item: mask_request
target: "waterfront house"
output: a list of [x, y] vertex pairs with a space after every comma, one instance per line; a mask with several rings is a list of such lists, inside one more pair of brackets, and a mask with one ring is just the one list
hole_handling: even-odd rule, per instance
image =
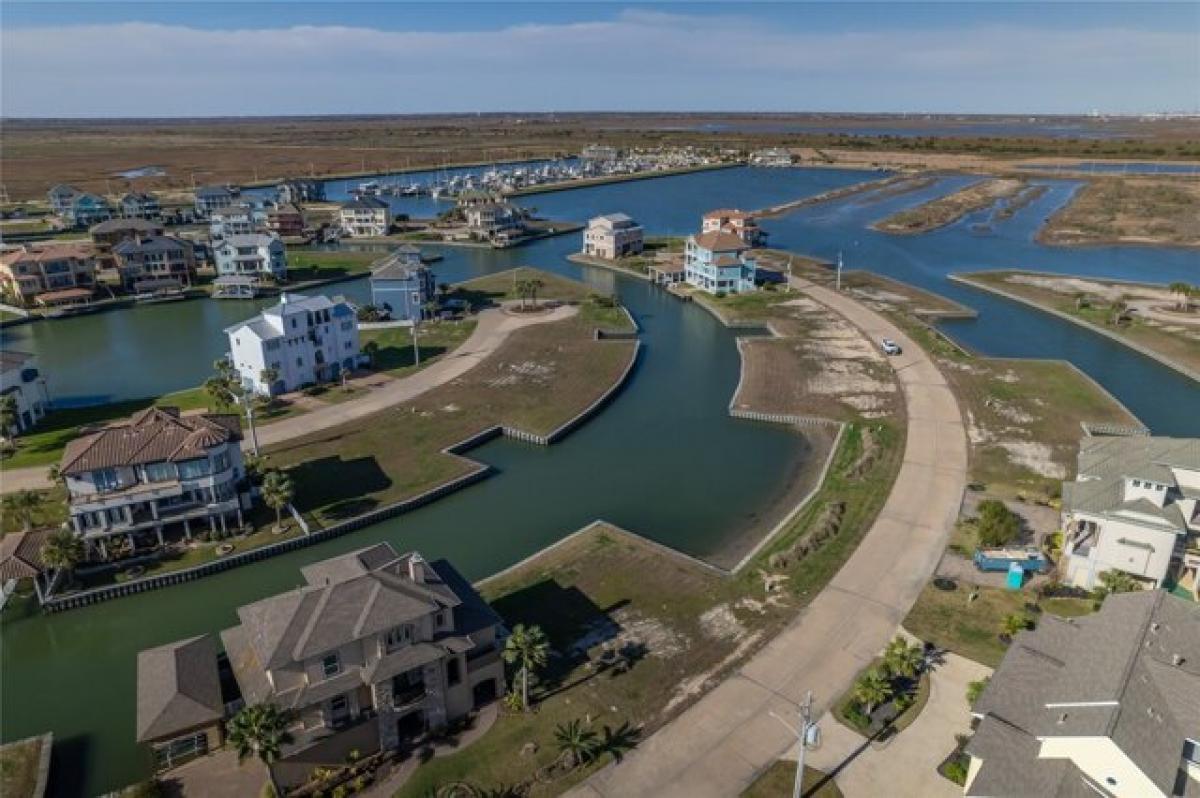
[[514, 205], [506, 202], [486, 202], [464, 208], [468, 231], [473, 238], [492, 241], [510, 238], [523, 230], [523, 211]]
[[724, 232], [734, 234], [750, 247], [760, 246], [765, 239], [766, 233], [762, 231], [753, 215], [737, 209], [719, 209], [703, 214], [701, 233], [716, 232]]
[[604, 163], [609, 163], [618, 160], [620, 153], [616, 147], [606, 145], [594, 144], [590, 144], [583, 148], [580, 155], [580, 159], [585, 162]]
[[53, 213], [61, 217], [66, 217], [69, 213], [74, 199], [84, 192], [72, 186], [64, 184], [57, 184], [47, 192], [48, 201]]
[[276, 203], [281, 204], [295, 204], [303, 202], [323, 202], [326, 198], [324, 183], [320, 180], [304, 178], [286, 180], [276, 186]]
[[1186, 569], [1194, 580], [1200, 559], [1200, 439], [1135, 436], [1087, 436], [1081, 441], [1076, 478], [1062, 485], [1063, 556], [1060, 566], [1064, 582], [1090, 589], [1098, 584], [1100, 574], [1115, 569], [1128, 573], [1148, 587], [1159, 587]]
[[[260, 314], [225, 330], [230, 342], [229, 359], [240, 375], [243, 386], [261, 395], [270, 396], [297, 390], [308, 385], [336, 380], [357, 366], [361, 357], [355, 312], [345, 300], [330, 300], [324, 295], [310, 296], [282, 293], [278, 304], [266, 309]], [[270, 385], [263, 380], [263, 370], [274, 369], [278, 376]]]
[[590, 219], [584, 233], [583, 254], [600, 258], [611, 259], [639, 254], [643, 251], [644, 241], [644, 229], [630, 217], [622, 212], [598, 216]]
[[38, 368], [36, 355], [5, 348], [0, 350], [0, 396], [12, 396], [16, 405], [16, 423], [14, 429], [0, 431], [6, 438], [15, 432], [25, 432], [35, 426], [44, 416], [49, 409], [50, 402], [45, 380]]
[[1149, 798], [1200, 794], [1200, 605], [1159, 590], [1109, 595], [1097, 614], [1067, 619], [1044, 613], [1035, 629], [1018, 633], [972, 710], [979, 723], [965, 750], [970, 757], [964, 795], [980, 798], [1024, 798], [1028, 796]]
[[790, 150], [783, 148], [767, 148], [754, 151], [750, 156], [750, 165], [765, 167], [787, 167], [793, 165], [793, 156]]
[[112, 248], [123, 288], [134, 293], [167, 289], [178, 289], [184, 286], [190, 286], [194, 278], [196, 266], [194, 246], [191, 242], [171, 236], [154, 235], [124, 239]]
[[339, 223], [344, 233], [351, 237], [386, 236], [390, 231], [393, 219], [391, 208], [387, 202], [375, 197], [363, 196], [341, 204], [339, 211]]
[[304, 583], [297, 588], [238, 608], [239, 625], [220, 633], [232, 670], [246, 705], [271, 703], [293, 714], [292, 743], [284, 748], [277, 773], [284, 782], [306, 777], [312, 766], [289, 768], [287, 763], [322, 763], [317, 751], [356, 748], [365, 755], [381, 749], [395, 749], [491, 703], [502, 692], [501, 620], [472, 587], [447, 561], [428, 562], [417, 552], [400, 554], [388, 543], [381, 543], [301, 568]]
[[120, 208], [121, 216], [128, 219], [135, 219], [156, 220], [161, 218], [162, 210], [158, 198], [153, 194], [142, 192], [132, 192], [123, 196], [120, 200]]
[[300, 207], [293, 203], [283, 203], [268, 211], [266, 219], [266, 228], [280, 237], [301, 237], [305, 234], [306, 222], [305, 215]]
[[375, 307], [385, 310], [392, 320], [407, 321], [420, 321], [426, 317], [425, 307], [435, 298], [435, 278], [431, 270], [424, 265], [418, 249], [410, 245], [405, 245], [373, 266], [370, 277], [372, 303]]
[[175, 407], [151, 407], [134, 414], [129, 420], [84, 433], [67, 444], [59, 466], [68, 494], [70, 525], [87, 545], [89, 552], [107, 558], [115, 542], [127, 553], [164, 546], [169, 538], [190, 540], [195, 531], [227, 532], [233, 524], [243, 526], [242, 510], [250, 507], [240, 446], [241, 435], [238, 416], [205, 413], [184, 416]]
[[196, 216], [207, 219], [213, 212], [233, 205], [236, 197], [235, 192], [226, 186], [204, 186], [196, 189], [194, 193], [194, 205]]
[[268, 215], [266, 209], [248, 202], [238, 202], [225, 207], [213, 210], [209, 215], [209, 229], [210, 239], [215, 243], [227, 237], [237, 235], [245, 235], [266, 231]]
[[686, 242], [684, 256], [685, 280], [688, 284], [712, 293], [741, 293], [755, 290], [756, 261], [749, 253], [750, 248], [739, 236], [723, 231], [713, 231], [690, 236]]
[[96, 264], [93, 247], [87, 242], [53, 242], [42, 244], [27, 244], [0, 253], [0, 286], [11, 301], [24, 306], [52, 307], [90, 301], [94, 292]]
[[230, 235], [214, 245], [214, 255], [218, 277], [232, 276], [266, 278], [279, 282], [286, 280], [287, 274], [286, 248], [276, 235], [264, 233]]
[[217, 663], [218, 657], [216, 638], [211, 635], [201, 635], [138, 652], [137, 660], [136, 734], [138, 742], [151, 746], [155, 771], [170, 769], [221, 747], [226, 709]]
[[112, 218], [113, 214], [112, 208], [104, 198], [94, 194], [84, 193], [74, 197], [64, 218], [68, 226], [78, 228], [87, 228]]
[[164, 235], [164, 228], [161, 222], [156, 219], [128, 218], [115, 218], [93, 226], [88, 232], [94, 245], [96, 269], [103, 275], [109, 275], [118, 283], [119, 278], [116, 258], [112, 251], [113, 247], [127, 239], [147, 238]]

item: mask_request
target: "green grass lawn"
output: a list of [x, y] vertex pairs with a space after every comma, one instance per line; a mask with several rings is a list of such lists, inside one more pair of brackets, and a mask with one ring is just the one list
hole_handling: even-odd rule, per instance
[[539, 280], [542, 284], [537, 293], [537, 300], [582, 301], [594, 291], [583, 283], [531, 267], [523, 266], [505, 271], [487, 275], [457, 284], [452, 289], [449, 297], [465, 299], [477, 307], [522, 298], [517, 289], [519, 282], [526, 280]]
[[365, 273], [370, 270], [370, 265], [384, 256], [379, 252], [338, 251], [324, 251], [297, 249], [290, 249], [287, 254], [288, 262], [288, 283], [306, 282], [310, 280], [327, 279]]
[[364, 345], [373, 340], [380, 347], [375, 359], [375, 369], [396, 377], [403, 377], [431, 364], [444, 355], [454, 350], [470, 337], [477, 324], [475, 318], [459, 321], [437, 321], [422, 323], [418, 328], [418, 345], [420, 357], [420, 367], [416, 366], [412, 344], [412, 336], [410, 328], [391, 328], [360, 331], [360, 341]]
[[[741, 798], [792, 798], [796, 767], [795, 761], [779, 760], [764, 772], [741, 794]], [[822, 772], [806, 766], [802, 780], [802, 795], [806, 798], [842, 798], [842, 793], [834, 781]]]
[[[926, 585], [903, 625], [910, 633], [943, 648], [989, 666], [996, 668], [1008, 647], [999, 637], [1003, 619], [1010, 614], [1026, 614], [1036, 622], [1039, 613], [1029, 611], [1025, 605], [1040, 605], [1037, 596], [1030, 590], [1015, 591], [999, 588], [972, 586], [959, 582], [953, 590], [941, 590], [932, 583]], [[1075, 617], [1093, 612], [1091, 599], [1048, 598], [1040, 602], [1041, 612], [1067, 617]], [[978, 595], [972, 602], [967, 600], [973, 589]]]

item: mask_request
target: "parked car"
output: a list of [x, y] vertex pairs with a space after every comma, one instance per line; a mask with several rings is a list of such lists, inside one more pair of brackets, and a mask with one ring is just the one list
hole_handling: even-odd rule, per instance
[[881, 342], [881, 348], [884, 354], [889, 355], [898, 355], [902, 354], [902, 349], [897, 343], [890, 339], [884, 338]]

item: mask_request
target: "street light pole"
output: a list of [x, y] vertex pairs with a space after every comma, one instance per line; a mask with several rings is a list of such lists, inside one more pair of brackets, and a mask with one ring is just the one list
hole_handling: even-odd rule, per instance
[[419, 367], [420, 363], [419, 349], [417, 336], [418, 334], [418, 320], [414, 315], [411, 331], [412, 329], [412, 341], [414, 357], [414, 365]]
[[259, 448], [257, 438], [256, 429], [254, 424], [253, 403], [252, 397], [249, 398], [243, 393], [242, 401], [244, 406], [251, 438], [252, 449], [252, 453], [255, 457], [259, 456]]
[[836, 273], [836, 289], [839, 293], [841, 290], [841, 280], [843, 265], [843, 260], [842, 253], [839, 249]]
[[810, 735], [816, 732], [817, 728], [811, 717], [813, 694], [811, 690], [806, 692], [804, 703], [796, 710], [800, 721], [798, 729], [773, 712], [769, 713], [797, 737], [798, 750], [797, 757], [797, 764], [793, 787], [793, 798], [802, 798], [805, 752]]

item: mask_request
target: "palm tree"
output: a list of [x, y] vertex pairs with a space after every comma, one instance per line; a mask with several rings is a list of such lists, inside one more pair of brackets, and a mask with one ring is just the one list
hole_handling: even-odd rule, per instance
[[1110, 307], [1110, 312], [1109, 323], [1115, 325], [1119, 326], [1128, 310], [1128, 299], [1124, 294], [1113, 301]]
[[281, 518], [283, 509], [294, 499], [294, 486], [287, 474], [278, 470], [273, 470], [266, 473], [261, 487], [261, 491], [264, 502], [271, 508], [275, 510], [276, 516], [275, 530], [279, 529], [282, 523]]
[[10, 514], [21, 521], [23, 530], [27, 533], [32, 530], [34, 515], [43, 503], [43, 495], [34, 490], [21, 490], [16, 493], [5, 496], [3, 500], [3, 509], [5, 514]]
[[1194, 289], [1191, 285], [1185, 282], [1177, 281], [1179, 282], [1173, 282], [1168, 286], [1168, 290], [1176, 297], [1176, 308], [1180, 310], [1187, 311], [1189, 307], [1191, 295]]
[[903, 637], [896, 637], [886, 648], [883, 659], [885, 669], [891, 674], [911, 679], [919, 673], [925, 662], [924, 648], [918, 644], [909, 645]]
[[265, 367], [260, 372], [260, 379], [267, 387], [268, 394], [274, 396], [274, 385], [280, 376], [279, 370], [272, 367]]
[[574, 719], [564, 724], [557, 724], [554, 735], [558, 748], [570, 768], [592, 759], [596, 752], [599, 740], [596, 732], [584, 726], [580, 719]]
[[990, 681], [990, 676], [986, 678], [969, 682], [967, 686], [966, 697], [969, 705], [973, 705], [983, 693]]
[[275, 795], [281, 795], [272, 767], [273, 763], [279, 759], [282, 746], [291, 743], [293, 739], [287, 728], [291, 721], [290, 715], [273, 704], [256, 704], [244, 708], [227, 723], [228, 741], [237, 751], [239, 763], [250, 757], [258, 758], [266, 767], [268, 778]]
[[856, 681], [853, 688], [853, 698], [864, 707], [864, 713], [869, 717], [875, 708], [880, 704], [888, 700], [894, 694], [893, 686], [886, 676], [877, 668], [871, 668]]
[[530, 302], [536, 306], [536, 299], [538, 291], [545, 285], [541, 279], [531, 278], [516, 281], [515, 288], [522, 301], [522, 308], [526, 308]]
[[41, 547], [40, 554], [42, 561], [48, 566], [57, 570], [67, 576], [68, 580], [73, 569], [84, 559], [85, 553], [83, 542], [68, 530], [59, 530], [48, 537]]
[[1015, 636], [1018, 633], [1029, 628], [1030, 624], [1029, 618], [1023, 614], [1017, 613], [1006, 615], [1002, 621], [1001, 629], [1003, 634], [1010, 638]]
[[0, 398], [0, 438], [8, 439], [13, 429], [17, 426], [18, 418], [18, 408], [15, 397], [11, 394], [7, 394]]
[[521, 701], [523, 709], [527, 712], [530, 707], [528, 695], [528, 687], [530, 672], [535, 669], [544, 667], [548, 660], [549, 644], [543, 631], [537, 626], [527, 626], [518, 623], [505, 643], [503, 657], [506, 662], [518, 665], [521, 678]]
[[379, 343], [375, 340], [370, 340], [362, 345], [361, 349], [363, 353], [367, 355], [372, 369], [376, 367], [377, 358], [380, 348]]
[[1095, 590], [1097, 600], [1101, 600], [1109, 594], [1131, 592], [1141, 589], [1141, 584], [1126, 572], [1116, 569], [1112, 569], [1099, 574], [1100, 587]]

